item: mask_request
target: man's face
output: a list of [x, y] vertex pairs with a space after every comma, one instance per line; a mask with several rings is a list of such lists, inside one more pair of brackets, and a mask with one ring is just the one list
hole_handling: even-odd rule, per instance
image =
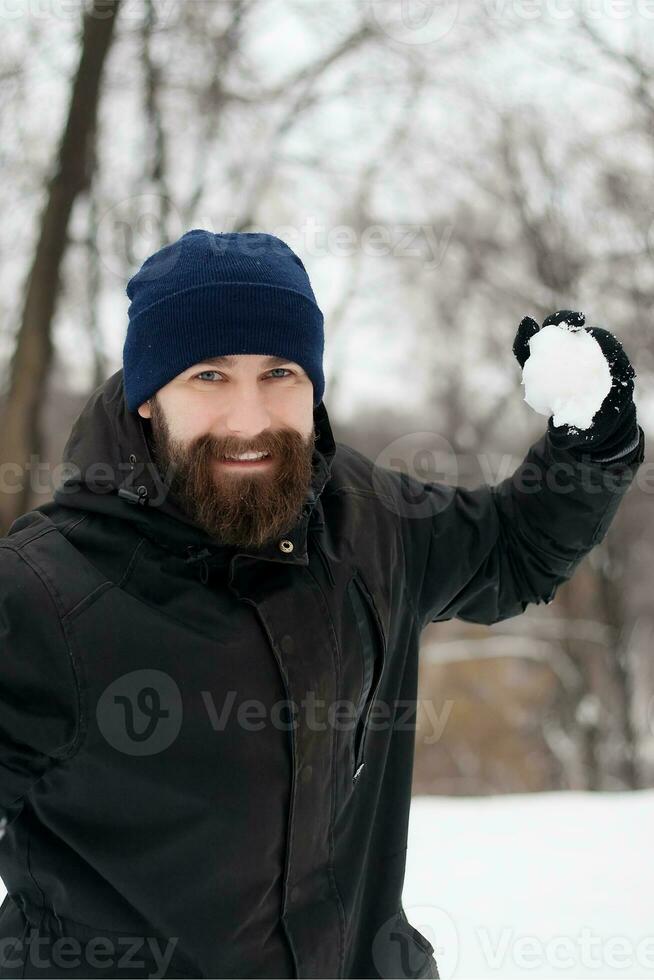
[[[313, 386], [309, 377], [297, 363], [264, 355], [247, 354], [213, 358], [199, 362], [177, 376], [137, 409], [140, 415], [151, 422], [150, 442], [155, 461], [174, 498], [191, 519], [221, 543], [254, 549], [291, 530], [299, 518], [312, 475], [311, 466], [315, 440], [313, 420]], [[230, 461], [225, 459], [254, 451], [269, 454], [259, 461]]]

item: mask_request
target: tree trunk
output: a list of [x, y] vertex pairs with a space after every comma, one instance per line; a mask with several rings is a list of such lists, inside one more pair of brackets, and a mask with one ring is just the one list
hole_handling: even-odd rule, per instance
[[24, 305], [9, 373], [0, 438], [0, 458], [3, 464], [4, 478], [0, 485], [0, 534], [5, 534], [14, 520], [27, 510], [30, 495], [31, 467], [39, 460], [41, 449], [39, 413], [43, 403], [53, 352], [51, 329], [60, 283], [60, 270], [66, 246], [69, 222], [75, 200], [90, 185], [93, 154], [88, 151], [94, 137], [103, 66], [111, 43], [120, 0], [95, 0], [84, 15], [80, 59], [73, 85], [66, 124], [57, 154], [56, 169], [50, 181], [41, 221], [40, 232], [26, 286]]

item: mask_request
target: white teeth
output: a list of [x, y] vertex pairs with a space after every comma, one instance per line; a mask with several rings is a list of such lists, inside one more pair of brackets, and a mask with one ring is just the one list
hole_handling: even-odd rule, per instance
[[225, 458], [232, 460], [253, 460], [262, 458], [269, 455], [267, 452], [248, 452], [235, 456], [228, 456]]

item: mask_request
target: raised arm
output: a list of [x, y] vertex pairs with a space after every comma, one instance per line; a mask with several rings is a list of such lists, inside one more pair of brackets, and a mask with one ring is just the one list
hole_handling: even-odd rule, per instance
[[[551, 414], [545, 434], [532, 445], [513, 475], [494, 486], [484, 484], [471, 490], [442, 484], [421, 482], [406, 474], [393, 474], [405, 555], [408, 596], [422, 629], [428, 622], [455, 618], [489, 625], [522, 613], [529, 603], [551, 602], [559, 585], [570, 578], [583, 558], [604, 536], [644, 457], [644, 432], [637, 422], [632, 395], [634, 372], [621, 346], [613, 335], [595, 328], [590, 331], [601, 346], [611, 370], [612, 386], [586, 431], [566, 424], [554, 426]], [[522, 367], [529, 354], [529, 340], [540, 328], [530, 317], [522, 319], [513, 348]], [[561, 311], [547, 318], [542, 325], [557, 324], [566, 314], [580, 329], [584, 314]]]

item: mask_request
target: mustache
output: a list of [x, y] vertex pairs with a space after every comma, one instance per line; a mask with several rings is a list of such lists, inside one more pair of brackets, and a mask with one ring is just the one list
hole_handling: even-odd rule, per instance
[[196, 448], [210, 455], [221, 458], [227, 455], [237, 455], [248, 452], [267, 453], [272, 456], [297, 451], [306, 447], [307, 441], [298, 431], [285, 429], [260, 437], [255, 442], [246, 443], [230, 438], [222, 438], [208, 435], [198, 440]]

